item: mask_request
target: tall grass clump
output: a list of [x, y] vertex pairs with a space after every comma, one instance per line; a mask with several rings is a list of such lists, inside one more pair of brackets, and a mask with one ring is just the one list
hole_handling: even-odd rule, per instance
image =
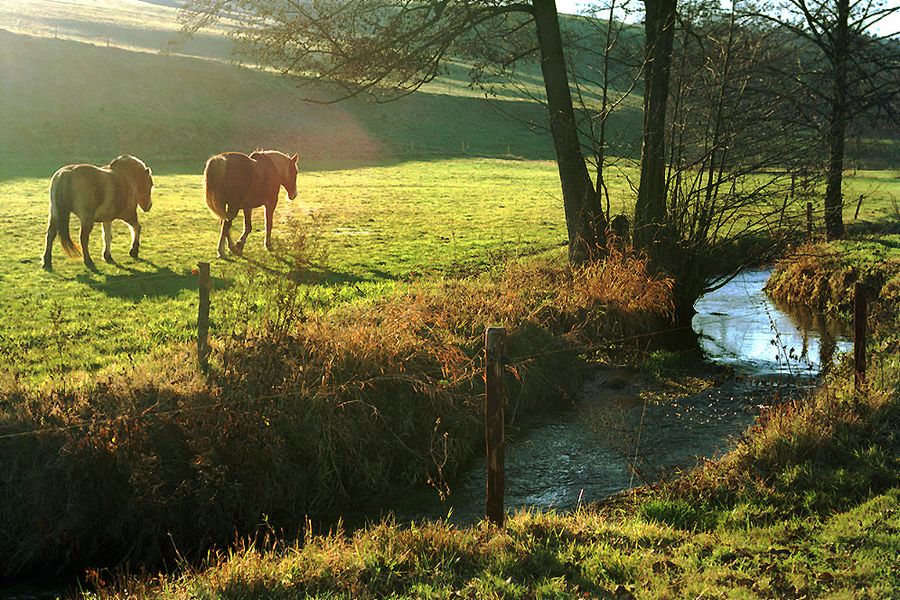
[[869, 291], [870, 297], [885, 304], [900, 301], [900, 253], [894, 250], [900, 243], [900, 235], [888, 235], [852, 241], [846, 240], [802, 246], [779, 263], [766, 285], [766, 292], [776, 301], [848, 318], [852, 315], [854, 284], [861, 281]]
[[574, 395], [582, 365], [579, 349], [651, 331], [671, 315], [671, 282], [649, 276], [641, 258], [616, 253], [606, 261], [574, 270], [560, 257], [531, 258], [473, 278], [420, 280], [384, 297], [323, 312], [311, 308], [310, 291], [287, 278], [256, 277], [251, 290], [233, 295], [214, 342], [210, 375], [197, 373], [189, 348], [177, 349], [153, 363], [79, 386], [51, 385], [39, 391], [6, 381], [0, 401], [0, 570], [5, 576], [101, 565], [158, 561], [177, 552], [188, 557], [267, 527], [298, 531], [306, 516], [327, 517], [405, 483], [428, 480], [446, 494], [447, 482], [466, 461], [481, 450], [482, 336], [486, 323], [508, 327], [509, 419], [562, 402]]

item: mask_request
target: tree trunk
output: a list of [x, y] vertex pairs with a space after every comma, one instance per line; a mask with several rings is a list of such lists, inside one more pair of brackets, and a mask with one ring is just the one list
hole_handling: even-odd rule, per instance
[[638, 196], [635, 208], [634, 240], [636, 249], [645, 251], [657, 267], [661, 267], [660, 260], [664, 252], [666, 214], [665, 149], [665, 129], [669, 82], [677, 0], [644, 0], [646, 13], [645, 20], [645, 79], [641, 168]]
[[590, 178], [580, 145], [566, 68], [555, 0], [533, 0], [533, 10], [541, 56], [541, 66], [547, 99], [551, 131], [555, 149], [563, 196], [568, 235], [570, 261], [577, 264], [588, 260], [605, 245], [606, 223], [596, 191]]
[[842, 177], [844, 162], [845, 135], [848, 113], [846, 94], [847, 76], [847, 66], [849, 47], [848, 42], [849, 0], [837, 0], [838, 18], [835, 26], [832, 63], [834, 71], [831, 110], [828, 138], [829, 152], [827, 183], [824, 201], [826, 233], [827, 239], [838, 239], [844, 236], [842, 184]]

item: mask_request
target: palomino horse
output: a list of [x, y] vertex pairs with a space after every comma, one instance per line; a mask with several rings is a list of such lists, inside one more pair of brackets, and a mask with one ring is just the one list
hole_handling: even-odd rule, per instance
[[[83, 255], [84, 264], [91, 270], [95, 269], [89, 250], [89, 237], [94, 225], [98, 221], [102, 223], [104, 236], [104, 261], [113, 262], [110, 249], [112, 221], [118, 219], [125, 221], [132, 229], [132, 244], [130, 254], [134, 259], [138, 257], [141, 227], [137, 217], [137, 206], [141, 207], [146, 213], [152, 207], [151, 192], [153, 185], [151, 170], [138, 158], [131, 156], [120, 156], [104, 167], [85, 164], [70, 165], [60, 168], [52, 177], [50, 187], [50, 207], [43, 266], [47, 271], [52, 269], [52, 244], [58, 233], [63, 250], [69, 256]], [[81, 222], [80, 247], [72, 242], [69, 232], [70, 213], [76, 214]]]
[[[235, 152], [227, 152], [214, 156], [207, 161], [205, 171], [206, 198], [208, 206], [221, 220], [221, 230], [217, 251], [218, 258], [225, 258], [225, 240], [233, 254], [240, 255], [252, 227], [252, 209], [264, 205], [266, 223], [265, 248], [271, 251], [271, 233], [274, 212], [278, 199], [280, 187], [284, 187], [291, 201], [296, 197], [297, 155], [289, 156], [277, 151], [257, 151], [249, 155]], [[244, 227], [242, 235], [236, 244], [232, 242], [230, 230], [232, 222], [240, 209], [244, 211]]]

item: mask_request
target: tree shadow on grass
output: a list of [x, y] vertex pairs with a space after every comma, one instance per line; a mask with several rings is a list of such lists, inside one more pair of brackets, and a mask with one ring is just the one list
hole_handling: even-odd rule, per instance
[[900, 249], [900, 243], [893, 240], [882, 238], [877, 238], [879, 239], [867, 240], [892, 249]]
[[[119, 274], [108, 274], [99, 278], [90, 273], [77, 274], [75, 280], [111, 297], [136, 301], [145, 298], [175, 298], [179, 296], [186, 290], [198, 288], [197, 276], [189, 272], [175, 272], [168, 268], [161, 268], [151, 263], [145, 263], [153, 267], [157, 267], [155, 271], [139, 271], [119, 265], [126, 272]], [[217, 291], [231, 286], [229, 281], [215, 280], [213, 285]]]
[[247, 257], [247, 262], [255, 268], [263, 270], [272, 275], [286, 278], [296, 284], [309, 285], [326, 284], [330, 285], [353, 284], [397, 279], [396, 275], [377, 269], [367, 269], [367, 275], [361, 275], [345, 271], [335, 270], [328, 266], [323, 264], [314, 263], [298, 268], [296, 264], [288, 255], [280, 253], [271, 253], [271, 258], [285, 266], [286, 270], [274, 268], [266, 261], [262, 261]]
[[315, 265], [303, 270], [292, 270], [285, 275], [296, 283], [309, 285], [318, 284], [325, 284], [334, 285], [381, 281], [392, 281], [398, 279], [395, 275], [375, 269], [368, 270], [370, 276], [363, 276], [342, 271], [336, 271], [326, 266]]
[[874, 220], [869, 220], [851, 221], [845, 225], [848, 236], [878, 235], [900, 233], [900, 220], [894, 215], [887, 215]]

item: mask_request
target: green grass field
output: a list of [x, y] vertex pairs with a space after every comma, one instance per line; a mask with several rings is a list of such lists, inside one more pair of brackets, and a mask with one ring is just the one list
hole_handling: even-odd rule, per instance
[[[565, 245], [565, 229], [555, 164], [547, 161], [480, 159], [448, 159], [339, 170], [304, 171], [299, 175], [297, 200], [288, 201], [283, 192], [274, 227], [275, 252], [262, 250], [262, 213], [258, 210], [244, 259], [226, 261], [214, 259], [219, 226], [204, 202], [201, 174], [158, 174], [152, 211], [140, 215], [144, 228], [140, 260], [129, 258], [130, 232], [122, 222], [114, 226], [113, 253], [119, 265], [98, 262], [99, 274], [88, 272], [79, 260], [67, 259], [55, 244], [53, 273], [39, 269], [47, 217], [49, 177], [13, 178], [0, 182], [0, 220], [7, 232], [0, 236], [0, 252], [6, 258], [0, 266], [0, 308], [6, 316], [0, 325], [0, 365], [31, 380], [70, 371], [87, 372], [125, 366], [158, 349], [193, 340], [196, 316], [196, 278], [190, 273], [199, 261], [211, 261], [215, 288], [213, 314], [215, 334], [216, 298], [247, 277], [248, 269], [266, 269], [299, 278], [311, 291], [321, 307], [380, 294], [401, 282], [425, 275], [478, 272], [505, 259]], [[859, 220], [879, 221], [896, 217], [894, 200], [900, 193], [898, 173], [866, 172], [848, 181], [848, 189], [867, 194]], [[294, 226], [309, 236], [314, 263], [298, 273], [290, 255]], [[630, 207], [631, 197], [624, 174], [613, 181], [614, 196]], [[99, 262], [102, 237], [98, 229], [92, 237], [92, 253]], [[845, 207], [847, 222], [851, 224], [855, 205]], [[79, 224], [75, 218], [71, 228], [74, 236]]]
[[[211, 261], [215, 289], [213, 319], [217, 295], [247, 274], [248, 265], [289, 274], [292, 268], [287, 253], [293, 224], [303, 226], [317, 245], [317, 262], [297, 276], [317, 288], [326, 305], [329, 297], [341, 301], [375, 294], [399, 281], [429, 273], [479, 271], [503, 257], [539, 251], [564, 244], [565, 232], [553, 163], [488, 160], [451, 160], [343, 170], [300, 173], [298, 199], [289, 202], [282, 192], [274, 233], [276, 251], [269, 255], [262, 247], [262, 212], [258, 211], [244, 259], [228, 261], [214, 259], [219, 225], [204, 203], [201, 175], [158, 175], [153, 210], [140, 216], [144, 225], [140, 260], [129, 258], [130, 233], [123, 223], [114, 226], [113, 253], [119, 265], [99, 264], [99, 274], [87, 272], [80, 260], [66, 259], [57, 244], [54, 250], [54, 273], [41, 272], [40, 259], [47, 216], [47, 178], [13, 179], [0, 183], [0, 222], [8, 224], [8, 235], [0, 236], [0, 250], [6, 257], [0, 275], [5, 291], [0, 297], [0, 306], [6, 316], [0, 329], [0, 363], [24, 375], [45, 375], [59, 368], [92, 371], [112, 365], [122, 366], [159, 347], [192, 339], [196, 314], [196, 282], [191, 270], [199, 260]], [[102, 236], [96, 230], [92, 238], [94, 256], [99, 256]]]

